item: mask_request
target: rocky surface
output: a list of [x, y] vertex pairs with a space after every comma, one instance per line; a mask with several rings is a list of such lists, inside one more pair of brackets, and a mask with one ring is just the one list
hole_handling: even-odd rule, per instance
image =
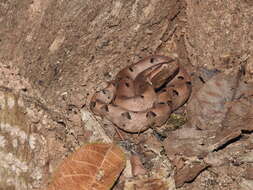
[[[12, 190], [40, 189], [46, 186], [53, 172], [63, 159], [83, 144], [96, 141], [114, 142], [124, 148], [127, 155], [139, 155], [139, 167], [151, 172], [148, 177], [143, 174], [137, 177], [132, 175], [130, 162], [113, 189], [133, 188], [135, 184], [147, 189], [149, 183], [162, 189], [226, 189], [253, 189], [252, 174], [252, 151], [253, 147], [252, 126], [252, 91], [250, 87], [253, 77], [253, 25], [253, 3], [249, 0], [238, 1], [234, 0], [207, 0], [203, 1], [189, 0], [172, 1], [160, 0], [101, 0], [93, 1], [71, 0], [22, 0], [1, 0], [0, 5], [0, 150], [0, 189]], [[87, 106], [92, 94], [103, 87], [106, 81], [112, 80], [117, 72], [126, 66], [152, 54], [159, 54], [176, 57], [192, 76], [193, 90], [189, 104], [178, 110], [166, 125], [156, 130], [149, 130], [141, 134], [128, 134], [118, 130], [109, 122], [93, 116]], [[234, 82], [228, 79], [225, 87], [232, 87], [233, 94], [217, 93], [211, 82], [217, 80], [217, 76], [239, 71], [240, 75], [236, 75]], [[209, 126], [212, 116], [204, 117], [203, 110], [207, 113], [213, 111], [220, 116]], [[218, 86], [221, 93], [224, 86]], [[208, 108], [210, 102], [216, 104]], [[207, 102], [202, 96], [209, 97]], [[193, 101], [201, 101], [196, 105]], [[204, 110], [197, 106], [205, 106]], [[225, 108], [221, 103], [226, 103]]]

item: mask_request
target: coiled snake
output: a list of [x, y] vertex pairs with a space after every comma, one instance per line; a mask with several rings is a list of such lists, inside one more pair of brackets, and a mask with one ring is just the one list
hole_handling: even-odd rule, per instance
[[91, 99], [90, 106], [91, 109], [94, 114], [107, 118], [121, 129], [125, 131], [134, 133], [137, 132], [141, 132], [152, 126], [160, 126], [166, 122], [172, 112], [174, 111], [185, 103], [191, 94], [191, 81], [190, 77], [186, 71], [178, 62], [178, 61], [170, 57], [162, 56], [150, 56], [140, 61], [125, 68], [118, 73], [115, 80], [109, 82], [105, 88], [95, 93]]

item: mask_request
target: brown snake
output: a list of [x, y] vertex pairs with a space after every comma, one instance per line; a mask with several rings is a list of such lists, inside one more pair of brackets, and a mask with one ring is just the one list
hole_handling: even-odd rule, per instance
[[115, 80], [108, 83], [107, 87], [95, 93], [92, 98], [90, 103], [90, 107], [94, 114], [107, 118], [121, 129], [125, 131], [134, 133], [137, 132], [141, 132], [152, 126], [160, 126], [166, 122], [172, 112], [174, 111], [185, 103], [191, 94], [191, 81], [190, 77], [184, 68], [173, 58], [164, 56], [150, 56], [140, 61], [125, 68], [118, 73]]

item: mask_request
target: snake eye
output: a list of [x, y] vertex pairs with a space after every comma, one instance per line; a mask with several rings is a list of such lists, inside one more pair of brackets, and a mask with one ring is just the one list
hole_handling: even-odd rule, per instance
[[171, 92], [173, 92], [173, 96], [178, 96], [179, 95], [178, 91], [174, 90]]
[[129, 67], [129, 69], [132, 73], [134, 71], [132, 67]]
[[176, 77], [181, 80], [184, 80], [184, 78], [185, 77], [181, 76]]
[[125, 84], [127, 88], [128, 86], [129, 88], [130, 84], [126, 82]]
[[150, 111], [146, 114], [146, 118], [153, 118], [157, 116], [154, 112]]
[[131, 116], [129, 112], [125, 112], [121, 114], [121, 116], [130, 120], [131, 120]]
[[151, 58], [150, 61], [150, 63], [154, 63], [155, 59], [153, 58]]

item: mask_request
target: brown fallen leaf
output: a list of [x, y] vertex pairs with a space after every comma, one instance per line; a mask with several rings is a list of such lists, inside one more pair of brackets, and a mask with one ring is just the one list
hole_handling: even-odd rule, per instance
[[247, 82], [241, 67], [239, 69], [235, 69], [231, 71], [220, 73], [215, 76], [205, 83], [198, 91], [194, 93], [189, 104], [187, 108], [188, 112], [189, 120], [193, 128], [201, 129], [201, 134], [204, 130], [211, 133], [211, 130], [216, 131], [214, 137], [206, 148], [206, 150], [211, 151], [217, 150], [227, 143], [241, 136], [242, 132], [245, 131], [251, 132], [253, 129], [253, 113], [252, 109], [253, 103], [252, 97], [253, 93], [253, 82]]
[[176, 172], [175, 177], [175, 183], [177, 188], [181, 187], [186, 182], [190, 182], [194, 180], [201, 172], [209, 166], [209, 165], [203, 162], [204, 163], [192, 163], [189, 165], [187, 165], [180, 170]]
[[208, 153], [208, 151], [204, 144], [203, 144], [205, 140], [207, 137], [207, 135], [205, 131], [197, 130], [195, 128], [191, 128], [185, 127], [186, 128], [179, 129], [170, 133], [167, 137], [163, 142], [163, 145], [165, 149], [166, 153], [169, 158], [169, 159], [173, 160], [175, 159], [177, 155], [182, 155], [185, 157], [196, 157], [201, 158], [205, 157]]
[[220, 73], [215, 76], [205, 83], [205, 85], [196, 92], [192, 97], [187, 107], [188, 117], [191, 124], [195, 127], [202, 130], [206, 129], [217, 128], [224, 118], [227, 112], [226, 103], [232, 101], [233, 97], [234, 97], [235, 89], [237, 85], [238, 78], [236, 73], [229, 73], [231, 74]]
[[[223, 73], [218, 74], [205, 83], [193, 95], [190, 102], [187, 107], [189, 119], [191, 123], [187, 126], [170, 133], [163, 142], [164, 147], [168, 157], [176, 167], [176, 173], [174, 177], [176, 185], [176, 187], [181, 187], [184, 183], [193, 181], [198, 175], [210, 165], [210, 163], [194, 162], [193, 160], [212, 158], [212, 151], [219, 149], [222, 146], [241, 135], [243, 131], [252, 131], [253, 121], [252, 101], [248, 99], [252, 96], [252, 86], [243, 80], [242, 74], [239, 69], [237, 72]], [[189, 161], [184, 161], [185, 159]]]
[[244, 173], [246, 173], [244, 177], [245, 177], [245, 179], [253, 180], [253, 166], [249, 166], [248, 168], [247, 166], [246, 172]]
[[146, 174], [147, 172], [142, 164], [140, 157], [137, 155], [132, 155], [130, 158], [130, 160], [132, 168], [132, 172], [133, 176], [142, 175]]
[[124, 190], [166, 190], [170, 189], [169, 183], [158, 178], [147, 178], [143, 177], [142, 179], [138, 179], [138, 178], [127, 181], [124, 187]]
[[95, 144], [89, 144], [82, 147], [71, 155], [65, 160], [63, 162], [55, 173], [52, 182], [47, 190], [109, 190], [112, 186], [118, 177], [125, 166], [125, 156], [123, 151], [117, 146], [113, 144], [93, 143]]
[[226, 116], [226, 117], [222, 123], [222, 127], [216, 131], [216, 134], [214, 140], [214, 144], [210, 145], [209, 150], [216, 150], [221, 147], [228, 142], [238, 137], [245, 131], [252, 132], [253, 130], [253, 112], [252, 108], [253, 106], [252, 102], [248, 99], [243, 99], [242, 97], [242, 99], [235, 101], [231, 102], [229, 111], [228, 112]]
[[207, 136], [204, 131], [197, 130], [194, 128], [188, 128], [186, 127], [173, 132], [165, 139], [163, 143], [166, 153], [168, 157], [172, 162], [175, 167], [175, 173], [174, 178], [176, 187], [181, 187], [185, 183], [193, 181], [197, 176], [209, 166], [209, 164], [199, 161], [199, 159], [205, 158], [209, 153], [204, 143], [203, 145], [204, 140]]

